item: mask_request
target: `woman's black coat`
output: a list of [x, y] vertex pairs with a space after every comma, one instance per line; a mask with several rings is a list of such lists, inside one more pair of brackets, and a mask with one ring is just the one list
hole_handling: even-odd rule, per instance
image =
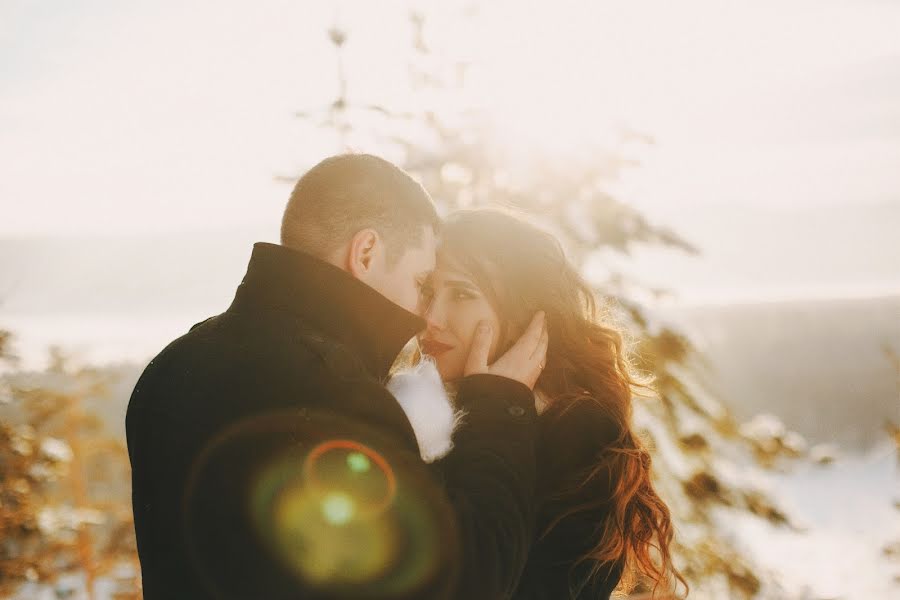
[[[520, 600], [608, 599], [622, 576], [622, 564], [605, 563], [593, 577], [588, 577], [594, 562], [589, 561], [576, 565], [576, 561], [594, 547], [598, 540], [597, 527], [609, 516], [611, 493], [608, 475], [602, 471], [591, 478], [587, 478], [598, 459], [616, 438], [618, 429], [603, 413], [593, 399], [586, 396], [572, 403], [553, 406], [539, 416], [538, 467], [536, 540], [531, 549], [524, 572], [513, 599]], [[588, 503], [592, 505], [564, 518], [542, 536], [549, 525], [571, 509]]]

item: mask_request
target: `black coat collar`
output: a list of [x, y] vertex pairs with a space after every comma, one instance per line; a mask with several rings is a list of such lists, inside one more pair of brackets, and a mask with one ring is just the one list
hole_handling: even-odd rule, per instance
[[425, 328], [425, 321], [394, 303], [369, 286], [337, 267], [306, 253], [275, 244], [260, 242], [254, 245], [247, 271], [229, 311], [268, 309], [280, 310], [290, 313], [321, 333], [343, 343], [360, 357], [373, 376], [383, 381], [403, 346], [417, 333]]

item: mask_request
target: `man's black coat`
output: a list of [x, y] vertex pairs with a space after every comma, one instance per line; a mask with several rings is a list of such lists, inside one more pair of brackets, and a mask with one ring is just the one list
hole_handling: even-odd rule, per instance
[[[256, 243], [248, 269], [229, 310], [197, 325], [153, 358], [136, 385], [129, 404], [126, 425], [132, 469], [134, 519], [146, 600], [185, 598], [503, 598], [512, 594], [525, 563], [534, 531], [536, 414], [531, 390], [518, 382], [491, 375], [469, 376], [461, 384], [457, 402], [469, 413], [451, 454], [435, 466], [421, 462], [412, 428], [400, 406], [382, 385], [397, 353], [425, 323], [343, 271], [312, 256], [277, 245]], [[355, 488], [334, 458], [355, 448], [356, 460], [375, 467], [369, 487]], [[349, 509], [344, 495], [326, 511], [328, 485], [339, 491], [361, 491], [360, 519], [346, 525]]]

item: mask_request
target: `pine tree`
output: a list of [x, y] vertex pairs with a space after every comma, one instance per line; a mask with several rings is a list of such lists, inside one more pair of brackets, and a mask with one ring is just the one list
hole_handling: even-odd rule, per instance
[[[71, 369], [61, 352], [51, 349], [50, 367], [43, 373], [22, 371], [6, 375], [0, 381], [0, 400], [13, 418], [0, 420], [0, 596], [8, 597], [26, 583], [52, 584], [65, 574], [84, 579], [56, 589], [59, 594], [82, 588], [91, 599], [99, 576], [117, 579], [117, 599], [139, 598], [139, 573], [128, 489], [128, 459], [123, 443], [107, 432], [90, 404], [108, 397], [109, 373], [87, 368]], [[0, 331], [0, 361], [16, 364], [10, 349], [11, 334]]]
[[[424, 13], [410, 13], [411, 39], [409, 57], [410, 93], [425, 98], [441, 97], [441, 109], [401, 110], [351, 99], [352, 82], [344, 71], [343, 52], [352, 34], [337, 25], [327, 31], [338, 60], [338, 89], [335, 99], [326, 107], [297, 112], [308, 123], [335, 133], [337, 152], [363, 150], [388, 156], [419, 180], [445, 213], [458, 208], [499, 205], [526, 212], [556, 234], [586, 274], [604, 265], [604, 276], [591, 279], [608, 312], [631, 336], [641, 370], [654, 376], [658, 398], [635, 400], [635, 424], [653, 452], [656, 487], [672, 509], [676, 532], [676, 563], [692, 585], [691, 598], [754, 598], [769, 588], [750, 558], [740, 553], [726, 524], [734, 511], [753, 515], [775, 526], [793, 527], [789, 518], [757, 483], [761, 470], [806, 454], [805, 440], [768, 415], [741, 426], [718, 397], [708, 391], [709, 364], [677, 325], [660, 320], [646, 307], [645, 302], [668, 294], [602, 262], [611, 252], [627, 256], [636, 246], [654, 246], [695, 255], [699, 250], [672, 230], [656, 224], [608, 191], [625, 169], [640, 167], [625, 153], [632, 144], [653, 144], [652, 136], [626, 128], [615, 133], [613, 147], [585, 149], [583, 161], [538, 155], [524, 163], [495, 142], [489, 117], [466, 105], [461, 92], [470, 65], [464, 61], [442, 62], [428, 45]], [[639, 582], [631, 598], [643, 597], [649, 587]]]

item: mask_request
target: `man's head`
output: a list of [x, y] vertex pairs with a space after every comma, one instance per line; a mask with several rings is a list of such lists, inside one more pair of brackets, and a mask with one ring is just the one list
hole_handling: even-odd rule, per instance
[[440, 221], [430, 197], [423, 187], [402, 170], [384, 159], [365, 154], [344, 154], [325, 159], [302, 176], [295, 186], [284, 213], [281, 230], [281, 245], [307, 252], [340, 267], [405, 309], [415, 313], [418, 306], [419, 288], [434, 266], [437, 229]]

